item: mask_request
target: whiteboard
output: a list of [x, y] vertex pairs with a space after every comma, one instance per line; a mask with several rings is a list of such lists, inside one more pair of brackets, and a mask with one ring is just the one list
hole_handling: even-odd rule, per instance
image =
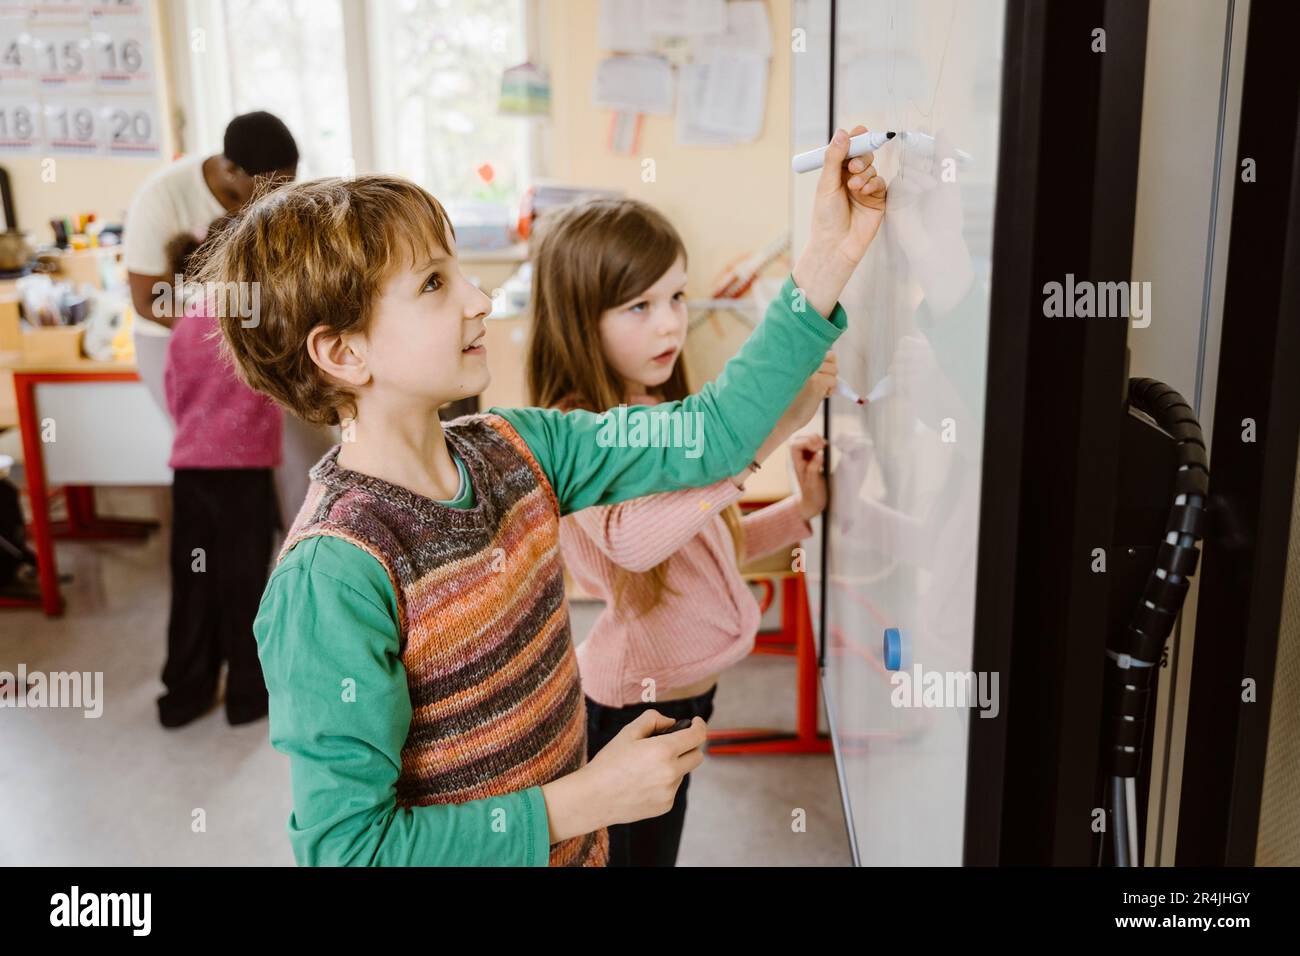
[[[884, 227], [841, 297], [850, 324], [836, 347], [842, 376], [859, 395], [882, 394], [865, 409], [838, 395], [830, 400], [831, 507], [820, 525], [827, 542], [825, 566], [814, 546], [808, 583], [819, 640], [826, 640], [824, 689], [855, 861], [868, 865], [958, 865], [962, 860], [967, 745], [970, 721], [1005, 708], [1003, 681], [971, 674], [988, 334], [988, 294], [997, 162], [1004, 0], [857, 0], [839, 3], [834, 36], [834, 77], [829, 76], [829, 2], [809, 0], [796, 7], [796, 26], [807, 29], [809, 56], [794, 56], [794, 153], [825, 144], [829, 117], [828, 82], [834, 80], [835, 124], [931, 134], [894, 141], [876, 153], [876, 167], [891, 185]], [[905, 628], [912, 649], [905, 683], [899, 684], [883, 658], [885, 628]], [[797, 177], [794, 214], [796, 248], [806, 235], [815, 174]]]

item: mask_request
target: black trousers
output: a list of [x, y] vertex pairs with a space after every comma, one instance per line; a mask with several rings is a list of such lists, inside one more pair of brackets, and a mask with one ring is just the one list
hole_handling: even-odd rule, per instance
[[[690, 774], [681, 780], [672, 808], [663, 815], [627, 824], [609, 826], [609, 866], [640, 867], [675, 867], [684, 823]], [[698, 716], [707, 722], [712, 716], [716, 685], [704, 694], [678, 700], [634, 704], [618, 708], [607, 707], [587, 698], [587, 731], [589, 760], [627, 725], [645, 711], [652, 709], [673, 720]]]
[[173, 527], [170, 556], [172, 599], [168, 629], [167, 660], [161, 677], [168, 691], [158, 701], [160, 720], [171, 727], [189, 721], [212, 707], [222, 662], [227, 663], [226, 712], [232, 724], [257, 719], [267, 712], [267, 695], [252, 627], [266, 582], [279, 516], [274, 479], [271, 469], [176, 469], [173, 480]]

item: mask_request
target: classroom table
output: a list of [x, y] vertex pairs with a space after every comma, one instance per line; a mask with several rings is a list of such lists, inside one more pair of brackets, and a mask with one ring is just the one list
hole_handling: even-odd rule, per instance
[[[12, 403], [0, 404], [0, 424], [20, 427], [28, 497], [32, 513], [32, 545], [37, 557], [40, 596], [36, 599], [9, 597], [0, 600], [0, 607], [39, 606], [48, 617], [62, 614], [54, 539], [108, 539], [145, 537], [157, 522], [107, 519], [95, 514], [93, 485], [169, 485], [172, 477], [167, 464], [171, 441], [171, 424], [144, 387], [132, 362], [90, 360], [34, 361], [13, 351], [0, 353], [0, 378], [12, 377]], [[60, 486], [68, 514], [66, 520], [53, 522], [49, 507]]]

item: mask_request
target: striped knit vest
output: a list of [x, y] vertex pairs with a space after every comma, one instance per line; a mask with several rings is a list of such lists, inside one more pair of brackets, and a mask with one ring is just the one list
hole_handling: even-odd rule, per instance
[[[585, 708], [571, 635], [559, 543], [559, 506], [550, 483], [520, 435], [500, 415], [466, 416], [443, 425], [448, 444], [467, 464], [476, 502], [470, 510], [449, 507], [383, 480], [338, 467], [338, 445], [310, 470], [311, 485], [280, 556], [304, 538], [321, 534], [343, 538], [374, 556], [386, 568], [396, 593], [401, 621], [401, 652], [413, 711], [396, 792], [399, 807], [459, 803], [542, 785], [579, 768], [587, 761]], [[551, 866], [604, 866], [608, 855], [608, 833], [603, 829], [551, 846]]]

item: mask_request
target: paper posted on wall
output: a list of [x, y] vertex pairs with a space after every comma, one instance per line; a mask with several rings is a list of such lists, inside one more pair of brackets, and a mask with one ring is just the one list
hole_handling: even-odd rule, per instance
[[651, 53], [655, 47], [654, 38], [646, 28], [646, 0], [601, 0], [598, 15], [598, 46], [601, 50], [634, 53]]
[[695, 36], [691, 37], [692, 53], [698, 61], [706, 59], [713, 53], [720, 50], [758, 54], [769, 58], [773, 53], [772, 38], [767, 9], [764, 0], [734, 0], [726, 5], [726, 25], [724, 31], [714, 36]]
[[597, 65], [593, 86], [593, 102], [596, 107], [643, 114], [664, 115], [672, 113], [674, 91], [673, 72], [669, 63], [660, 57], [637, 55], [608, 57]]
[[751, 142], [761, 134], [765, 109], [768, 65], [767, 58], [758, 54], [718, 51], [707, 60], [683, 66], [677, 116], [677, 139], [684, 145], [727, 145]]
[[645, 25], [650, 34], [695, 37], [721, 34], [726, 29], [728, 13], [726, 0], [654, 0], [645, 6]]

